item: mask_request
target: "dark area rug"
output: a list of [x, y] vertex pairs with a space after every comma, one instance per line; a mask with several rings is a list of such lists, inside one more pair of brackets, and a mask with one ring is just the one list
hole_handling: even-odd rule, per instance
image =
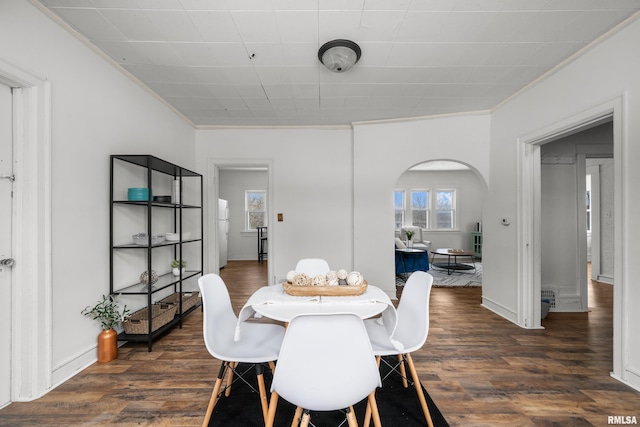
[[[394, 372], [383, 381], [383, 387], [376, 390], [376, 398], [381, 420], [383, 426], [398, 427], [427, 426], [415, 389], [410, 385], [406, 390], [402, 385], [400, 376]], [[215, 427], [241, 427], [264, 426], [258, 393], [252, 391], [250, 387], [241, 381], [236, 381], [233, 385], [231, 393], [229, 397], [222, 396], [214, 409], [209, 425]], [[345, 415], [340, 411], [333, 412], [311, 412], [311, 422], [318, 427], [338, 426], [345, 419]], [[280, 397], [277, 408], [274, 427], [290, 426], [295, 411], [295, 407]], [[428, 394], [423, 388], [433, 422], [435, 427], [445, 427], [449, 425]], [[366, 399], [354, 406], [359, 425], [362, 425], [366, 408]], [[244, 377], [257, 389], [257, 382], [254, 369], [250, 369]], [[269, 392], [272, 376], [269, 370], [265, 368], [265, 382]], [[383, 377], [389, 370], [385, 363], [381, 363], [381, 376]], [[249, 365], [240, 364], [238, 369], [242, 372], [248, 369]]]

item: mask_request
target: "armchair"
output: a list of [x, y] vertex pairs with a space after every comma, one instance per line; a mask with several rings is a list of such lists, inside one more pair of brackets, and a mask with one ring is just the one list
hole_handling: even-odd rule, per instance
[[412, 238], [413, 244], [413, 248], [418, 249], [422, 249], [429, 252], [431, 241], [423, 240], [422, 233], [422, 228], [415, 226], [407, 226], [401, 228], [400, 235], [400, 240], [407, 242], [407, 237], [406, 232], [410, 230], [414, 232]]

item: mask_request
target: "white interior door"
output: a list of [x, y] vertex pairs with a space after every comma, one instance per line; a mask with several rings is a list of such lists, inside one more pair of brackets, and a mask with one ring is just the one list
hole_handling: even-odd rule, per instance
[[[12, 191], [13, 183], [11, 177], [13, 173], [12, 134], [12, 99], [11, 88], [0, 83], [0, 260], [12, 257]], [[0, 264], [0, 409], [10, 403], [11, 399], [11, 289], [11, 268]]]

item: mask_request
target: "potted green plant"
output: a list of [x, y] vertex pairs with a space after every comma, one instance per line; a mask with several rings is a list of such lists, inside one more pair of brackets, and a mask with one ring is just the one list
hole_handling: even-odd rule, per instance
[[182, 273], [184, 274], [187, 265], [186, 261], [182, 260], [174, 259], [171, 264], [172, 270], [173, 275], [178, 276]]
[[118, 304], [116, 295], [103, 295], [102, 300], [92, 307], [88, 306], [82, 310], [81, 314], [99, 322], [102, 328], [102, 332], [98, 335], [98, 363], [105, 363], [115, 359], [118, 353], [117, 340], [117, 333], [114, 328], [122, 321], [129, 312], [125, 304], [120, 311]]
[[414, 231], [408, 230], [406, 231], [407, 241], [407, 246], [409, 247], [413, 247], [413, 243], [412, 238], [415, 233]]

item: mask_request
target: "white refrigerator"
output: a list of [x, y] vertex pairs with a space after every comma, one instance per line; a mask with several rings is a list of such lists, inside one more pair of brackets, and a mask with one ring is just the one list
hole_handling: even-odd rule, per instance
[[229, 215], [228, 200], [218, 199], [218, 239], [219, 267], [222, 268], [227, 265], [228, 253], [228, 243], [229, 221]]

